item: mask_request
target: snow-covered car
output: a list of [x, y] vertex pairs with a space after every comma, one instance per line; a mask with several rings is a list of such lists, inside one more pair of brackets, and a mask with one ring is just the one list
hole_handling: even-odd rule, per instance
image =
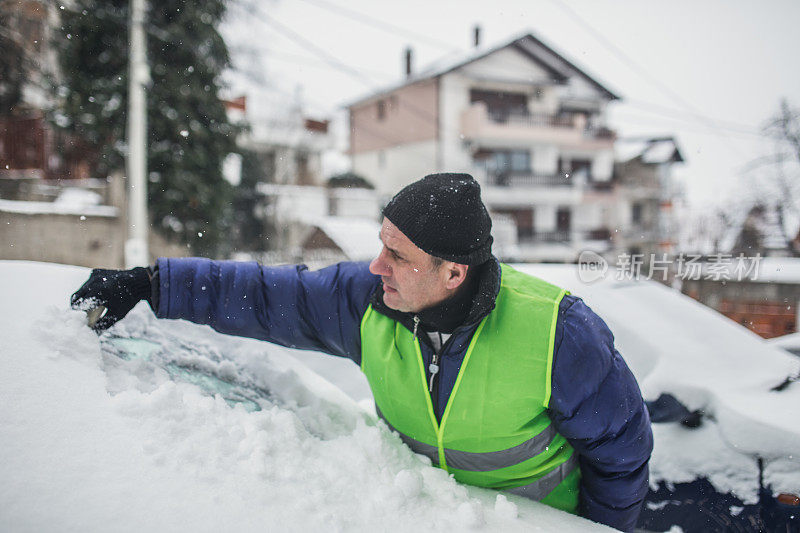
[[[415, 455], [369, 411], [299, 361], [290, 350], [254, 340], [229, 337], [184, 321], [157, 321], [144, 303], [100, 338], [86, 326], [85, 313], [67, 309], [69, 295], [88, 277], [89, 269], [36, 263], [0, 261], [0, 443], [0, 531], [459, 531], [468, 529], [503, 531], [557, 530], [562, 532], [611, 531], [603, 526], [523, 498], [461, 485], [421, 456]], [[349, 370], [330, 374], [347, 381]]]
[[[458, 484], [409, 450], [375, 418], [364, 376], [349, 360], [220, 335], [207, 328], [180, 321], [157, 321], [144, 303], [100, 338], [85, 326], [85, 315], [67, 309], [68, 295], [87, 278], [88, 269], [21, 262], [0, 262], [0, 276], [4, 297], [0, 305], [0, 433], [4, 454], [0, 466], [0, 530], [254, 530], [266, 527], [279, 530], [461, 530], [465, 529], [590, 531], [608, 529], [528, 500]], [[800, 494], [800, 428], [800, 384], [794, 383], [800, 360], [691, 299], [657, 283], [605, 279], [583, 284], [572, 266], [523, 265], [518, 268], [570, 289], [607, 321], [654, 414], [655, 449], [651, 463], [651, 489], [639, 525], [643, 530], [658, 531], [794, 531], [798, 529], [796, 494]]]
[[676, 525], [684, 531], [800, 531], [800, 418], [796, 412], [800, 401], [800, 359], [776, 347], [745, 328], [679, 292], [651, 280], [620, 280], [614, 273], [590, 283], [582, 282], [577, 267], [560, 265], [518, 265], [520, 269], [571, 290], [605, 319], [615, 336], [616, 345], [637, 378], [653, 419], [655, 446], [650, 465], [651, 490], [638, 525], [644, 530], [667, 531]]

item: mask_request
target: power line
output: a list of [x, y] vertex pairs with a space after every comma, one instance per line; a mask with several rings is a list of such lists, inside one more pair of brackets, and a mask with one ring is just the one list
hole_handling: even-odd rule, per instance
[[[264, 22], [270, 25], [285, 37], [309, 51], [320, 59], [325, 66], [346, 74], [374, 91], [378, 89], [378, 85], [364, 71], [351, 67], [322, 48], [302, 36], [284, 24], [265, 14], [261, 13]], [[666, 116], [668, 119], [685, 123], [690, 121], [675, 116], [676, 112], [693, 117], [693, 122], [700, 122], [705, 128], [718, 131], [726, 130], [739, 135], [746, 135], [764, 137], [763, 133], [750, 129], [747, 125], [732, 123], [722, 124], [709, 118], [699, 114], [693, 110], [685, 111], [680, 111], [664, 106], [643, 101], [631, 100], [632, 105], [645, 108], [650, 108], [650, 112]], [[436, 116], [406, 101], [400, 103], [412, 113], [424, 120], [434, 124], [439, 123]], [[395, 142], [373, 130], [368, 132], [384, 141], [389, 142]], [[710, 133], [706, 130], [689, 129], [693, 131], [703, 133]], [[306, 61], [310, 59], [300, 56], [295, 56]], [[304, 0], [308, 2], [318, 2], [321, 0]], [[660, 83], [653, 78], [653, 83]]]
[[455, 47], [449, 43], [433, 38], [427, 35], [415, 32], [354, 10], [333, 4], [323, 0], [302, 0], [305, 2], [330, 11], [364, 24], [373, 27], [378, 27], [395, 34], [402, 36], [406, 36], [419, 41], [426, 42], [434, 46], [452, 51], [463, 51], [459, 48]]
[[[326, 63], [339, 70], [349, 75], [365, 85], [374, 91], [378, 90], [378, 85], [368, 76], [361, 71], [348, 65], [315, 44], [301, 36], [295, 31], [271, 17], [263, 15], [266, 23], [270, 25], [292, 41], [310, 51], [319, 57]], [[423, 119], [435, 125], [438, 124], [438, 118], [435, 116], [405, 100], [402, 104], [414, 114]]]
[[[340, 70], [338, 66], [325, 61], [321, 61], [320, 59], [282, 51], [264, 48], [262, 51], [268, 53], [272, 58], [300, 62], [310, 66], [322, 67], [336, 70]], [[391, 76], [387, 74], [388, 73], [363, 69], [362, 72], [367, 72], [372, 76], [380, 76], [388, 78]]]
[[[609, 50], [609, 51], [632, 70], [658, 88], [690, 113], [697, 120], [714, 129], [719, 129], [714, 123], [704, 116], [680, 95], [642, 68], [621, 49], [581, 17], [562, 0], [552, 0], [553, 4], [562, 10]], [[739, 153], [729, 142], [728, 147], [734, 152]], [[727, 137], [723, 132], [723, 136]]]
[[[718, 126], [710, 127], [703, 124], [699, 124], [695, 121], [675, 116], [664, 116], [662, 120], [670, 120], [675, 122], [679, 122], [685, 124], [679, 127], [684, 131], [712, 135], [720, 137], [720, 130], [726, 129]], [[644, 117], [635, 110], [631, 109], [619, 108], [614, 113], [626, 114], [624, 113], [633, 113], [633, 120], [641, 124], [646, 124], [653, 125], [653, 119], [648, 119]], [[754, 132], [729, 129], [728, 132], [735, 135], [750, 137], [757, 137], [763, 139], [769, 139], [766, 135]], [[631, 120], [631, 117], [624, 120]]]
[[[675, 114], [694, 115], [686, 112], [685, 110], [681, 110], [641, 100], [626, 98], [625, 103], [644, 109], [655, 114], [659, 114], [671, 118], [675, 118]], [[747, 124], [728, 121], [722, 121], [705, 116], [702, 117], [716, 126], [721, 129], [725, 129], [739, 133], [760, 136], [765, 136], [761, 130]]]
[[369, 78], [359, 71], [351, 67], [312, 42], [303, 37], [287, 26], [279, 22], [272, 17], [262, 14], [264, 21], [286, 37], [309, 50], [329, 64], [334, 65], [340, 70], [347, 73], [362, 82], [370, 86], [374, 86], [373, 82]]
[[675, 113], [669, 113], [665, 111], [643, 109], [639, 111], [630, 108], [620, 107], [614, 111], [615, 114], [622, 113], [629, 113], [642, 115], [640, 113], [652, 113], [660, 116], [662, 120], [668, 120], [701, 127], [705, 129], [701, 130], [695, 128], [688, 128], [686, 125], [681, 128], [687, 131], [717, 132], [718, 136], [720, 131], [723, 131], [740, 136], [744, 136], [755, 137], [764, 139], [769, 138], [765, 133], [752, 129], [742, 129], [737, 127], [725, 126], [718, 124], [712, 126], [697, 122], [696, 120], [682, 117]]

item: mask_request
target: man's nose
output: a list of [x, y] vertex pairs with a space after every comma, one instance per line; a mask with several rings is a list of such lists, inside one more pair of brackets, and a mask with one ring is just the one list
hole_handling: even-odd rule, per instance
[[369, 266], [369, 271], [373, 274], [381, 276], [391, 276], [391, 270], [384, 258], [385, 250], [384, 248], [379, 255], [374, 259], [371, 262]]

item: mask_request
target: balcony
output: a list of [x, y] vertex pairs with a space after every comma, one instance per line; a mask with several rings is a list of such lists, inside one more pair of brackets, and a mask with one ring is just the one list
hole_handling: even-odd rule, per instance
[[587, 124], [586, 117], [582, 114], [575, 114], [562, 117], [547, 115], [489, 112], [485, 104], [477, 101], [461, 113], [460, 134], [467, 140], [487, 143], [540, 142], [555, 143], [562, 146], [577, 147], [584, 149], [612, 149], [615, 136], [614, 132], [606, 128], [592, 128]]

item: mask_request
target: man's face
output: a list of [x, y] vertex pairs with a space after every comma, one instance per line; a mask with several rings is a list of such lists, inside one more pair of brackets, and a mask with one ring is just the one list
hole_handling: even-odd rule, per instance
[[433, 266], [432, 257], [412, 243], [390, 220], [384, 219], [380, 232], [380, 238], [383, 244], [383, 248], [379, 255], [370, 263], [370, 272], [381, 276], [384, 292], [384, 303], [390, 308], [404, 312], [416, 312], [434, 305], [446, 299], [453, 292], [448, 287], [449, 272], [445, 265]]

